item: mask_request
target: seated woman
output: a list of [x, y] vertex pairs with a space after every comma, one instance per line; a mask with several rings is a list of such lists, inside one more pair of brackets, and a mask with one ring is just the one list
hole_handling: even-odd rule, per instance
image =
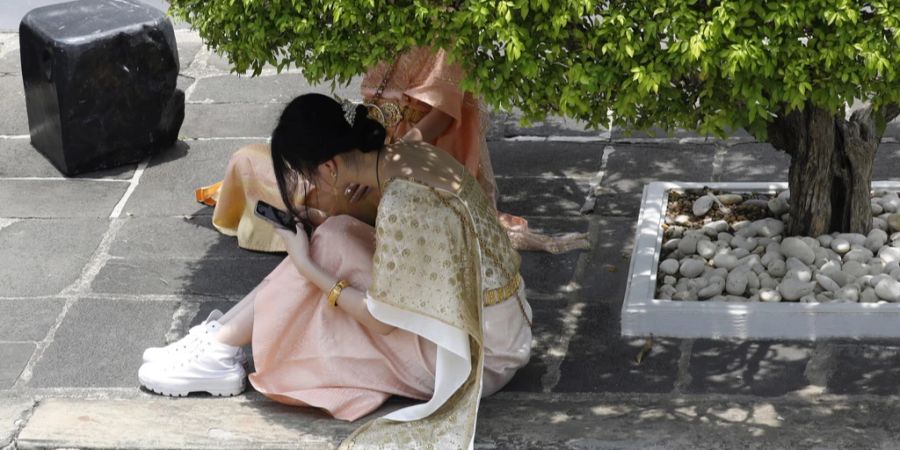
[[[370, 105], [371, 117], [379, 121], [386, 129], [386, 142], [409, 141], [428, 142], [449, 153], [474, 176], [495, 208], [497, 191], [485, 136], [486, 124], [481, 102], [470, 93], [462, 90], [460, 85], [464, 72], [458, 64], [451, 63], [445, 50], [423, 47], [415, 47], [396, 56], [393, 60], [377, 64], [367, 72], [361, 83], [361, 93], [366, 104]], [[282, 244], [269, 225], [254, 217], [252, 209], [258, 199], [283, 208], [277, 189], [268, 146], [257, 144], [241, 148], [231, 158], [223, 181], [197, 190], [196, 200], [214, 207], [213, 225], [224, 234], [237, 237], [239, 247], [257, 251], [285, 251]], [[301, 181], [301, 190], [292, 197], [292, 201], [316, 208], [323, 218], [331, 213], [352, 215], [368, 223], [373, 224], [378, 200], [366, 186], [349, 186], [344, 191], [334, 192], [317, 191], [305, 181]], [[533, 232], [524, 218], [505, 213], [498, 213], [501, 224], [507, 232], [515, 248], [559, 253], [588, 248], [590, 244], [585, 233], [570, 233], [554, 236]]]
[[281, 198], [296, 217], [306, 217], [306, 208], [294, 206], [288, 197], [302, 178], [322, 192], [339, 192], [353, 184], [377, 186], [380, 194], [375, 228], [348, 215], [328, 217], [309, 238], [300, 226], [296, 232], [277, 230], [289, 254], [285, 261], [225, 316], [211, 319], [182, 340], [162, 349], [148, 349], [139, 374], [140, 383], [155, 392], [178, 396], [201, 390], [216, 395], [235, 395], [243, 391], [245, 374], [239, 347], [251, 343], [256, 371], [248, 379], [258, 391], [281, 403], [319, 407], [341, 420], [355, 420], [373, 411], [392, 395], [427, 400], [361, 426], [344, 444], [366, 447], [386, 443], [444, 448], [471, 447], [479, 398], [500, 390], [529, 359], [531, 344], [531, 314], [519, 273], [520, 259], [499, 223], [494, 209], [475, 179], [449, 154], [424, 142], [384, 145], [385, 128], [368, 118], [365, 106], [343, 109], [333, 98], [309, 93], [293, 100], [282, 114], [272, 140], [272, 159]]

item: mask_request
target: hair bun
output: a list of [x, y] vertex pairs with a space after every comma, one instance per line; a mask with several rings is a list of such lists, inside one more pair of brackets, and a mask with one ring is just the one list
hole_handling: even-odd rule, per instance
[[356, 106], [356, 112], [351, 132], [353, 137], [354, 146], [362, 152], [369, 152], [377, 150], [384, 146], [386, 137], [386, 129], [378, 122], [368, 117], [368, 109], [363, 105]]

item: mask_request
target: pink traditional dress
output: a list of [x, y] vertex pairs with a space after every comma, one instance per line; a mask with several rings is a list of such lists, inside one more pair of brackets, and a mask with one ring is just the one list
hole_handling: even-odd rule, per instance
[[374, 411], [392, 394], [425, 401], [364, 424], [343, 443], [341, 448], [472, 448], [479, 398], [499, 390], [529, 359], [531, 344], [531, 314], [519, 273], [520, 258], [498, 222], [492, 206], [473, 177], [465, 176], [458, 192], [439, 190], [406, 178], [385, 182], [375, 228], [346, 215], [329, 218], [313, 233], [310, 256], [326, 270], [366, 293], [366, 304], [374, 318], [398, 328], [385, 336], [372, 332], [340, 310], [329, 305], [320, 289], [302, 277], [287, 258], [261, 285], [254, 300], [253, 355], [257, 372], [248, 377], [256, 390], [281, 403], [319, 407], [339, 419], [354, 420]]

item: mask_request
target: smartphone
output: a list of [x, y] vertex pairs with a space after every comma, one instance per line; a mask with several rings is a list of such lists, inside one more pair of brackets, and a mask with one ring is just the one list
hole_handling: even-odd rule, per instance
[[298, 221], [287, 212], [276, 208], [269, 204], [261, 200], [257, 202], [255, 209], [255, 214], [262, 219], [270, 223], [275, 227], [284, 229], [292, 232], [296, 232], [296, 228]]

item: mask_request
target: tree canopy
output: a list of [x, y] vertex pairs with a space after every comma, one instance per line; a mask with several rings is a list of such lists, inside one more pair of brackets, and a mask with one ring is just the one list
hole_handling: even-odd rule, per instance
[[900, 0], [786, 0], [782, 1], [612, 0], [600, 2], [584, 0], [171, 0], [173, 15], [190, 23], [212, 48], [227, 55], [237, 72], [258, 74], [267, 63], [279, 69], [297, 66], [311, 82], [334, 79], [343, 82], [380, 60], [391, 60], [400, 51], [419, 44], [443, 48], [469, 72], [465, 85], [495, 107], [520, 109], [529, 120], [557, 114], [585, 120], [592, 125], [607, 126], [611, 110], [614, 123], [642, 128], [656, 125], [686, 128], [716, 135], [740, 126], [765, 137], [767, 121], [810, 103], [840, 116], [844, 107], [859, 99], [872, 102], [876, 108], [900, 101]]

